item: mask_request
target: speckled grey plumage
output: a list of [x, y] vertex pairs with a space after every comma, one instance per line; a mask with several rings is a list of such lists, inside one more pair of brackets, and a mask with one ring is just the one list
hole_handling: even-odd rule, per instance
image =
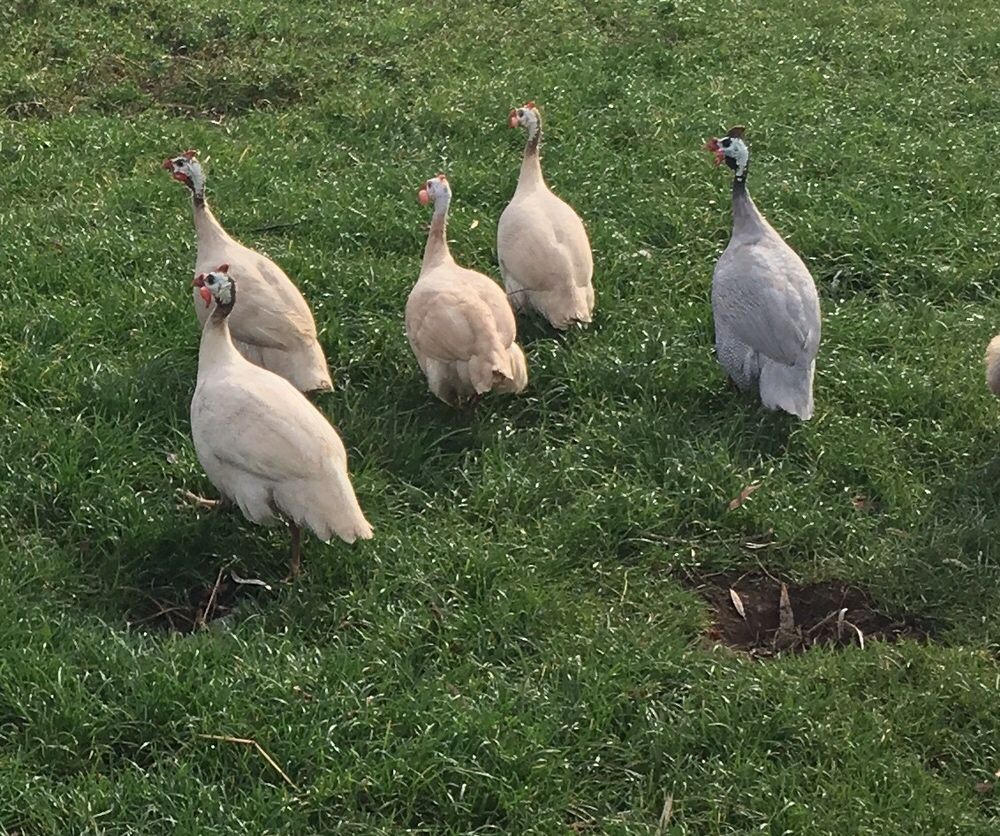
[[736, 178], [733, 190], [733, 227], [730, 241], [717, 263], [713, 276], [712, 297], [717, 359], [734, 383], [744, 391], [757, 390], [764, 405], [771, 409], [782, 409], [807, 421], [813, 414], [813, 376], [821, 332], [820, 311], [815, 284], [805, 264], [763, 217], [751, 199], [743, 179]]

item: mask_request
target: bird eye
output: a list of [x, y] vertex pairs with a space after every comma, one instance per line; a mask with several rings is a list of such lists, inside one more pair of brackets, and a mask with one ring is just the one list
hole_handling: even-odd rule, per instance
[[721, 146], [724, 148], [729, 148], [731, 144], [731, 140], [727, 138], [721, 141]]
[[525, 114], [525, 113], [523, 109], [518, 109], [517, 114], [519, 118], [523, 118]]
[[210, 285], [214, 284], [216, 280], [214, 275], [209, 275], [206, 279], [206, 284]]

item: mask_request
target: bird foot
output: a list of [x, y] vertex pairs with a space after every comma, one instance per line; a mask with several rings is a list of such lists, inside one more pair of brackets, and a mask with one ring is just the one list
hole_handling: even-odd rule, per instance
[[180, 501], [179, 505], [188, 504], [200, 509], [209, 510], [222, 510], [226, 504], [223, 499], [214, 500], [203, 497], [183, 488], [179, 488], [174, 492]]

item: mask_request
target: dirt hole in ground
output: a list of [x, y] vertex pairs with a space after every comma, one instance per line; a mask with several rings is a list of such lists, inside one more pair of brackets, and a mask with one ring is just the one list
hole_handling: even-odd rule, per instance
[[786, 583], [770, 576], [758, 574], [724, 574], [691, 579], [695, 590], [712, 606], [713, 622], [708, 634], [710, 641], [763, 658], [791, 652], [801, 652], [818, 645], [840, 647], [865, 646], [872, 641], [927, 640], [928, 634], [910, 614], [889, 614], [876, 609], [868, 593], [856, 584], [839, 581], [831, 581], [801, 585]]
[[222, 620], [231, 615], [240, 602], [264, 590], [271, 591], [271, 587], [260, 580], [242, 578], [231, 570], [223, 570], [214, 582], [198, 584], [188, 589], [186, 594], [174, 588], [146, 590], [137, 594], [137, 599], [129, 614], [128, 626], [134, 629], [153, 631], [159, 630], [188, 634], [207, 627], [210, 623]]

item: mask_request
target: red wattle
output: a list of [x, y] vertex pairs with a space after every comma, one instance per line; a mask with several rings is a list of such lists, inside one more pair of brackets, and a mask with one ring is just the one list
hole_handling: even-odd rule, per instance
[[212, 295], [207, 287], [202, 286], [199, 292], [201, 297], [204, 301], [206, 307], [210, 306], [212, 299]]

